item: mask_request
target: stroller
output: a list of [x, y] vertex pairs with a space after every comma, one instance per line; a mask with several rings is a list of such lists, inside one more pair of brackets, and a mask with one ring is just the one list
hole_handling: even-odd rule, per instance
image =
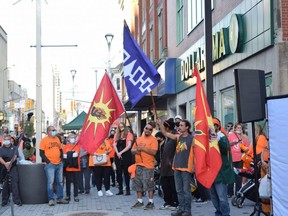
[[236, 207], [241, 208], [243, 207], [243, 203], [245, 199], [246, 198], [254, 202], [256, 202], [257, 197], [256, 197], [258, 192], [256, 186], [255, 187], [255, 182], [254, 169], [252, 168], [244, 169], [234, 168], [234, 171], [237, 175], [242, 176], [247, 178], [247, 180], [245, 184], [240, 188], [236, 195], [232, 198], [231, 202], [233, 206], [238, 206]]

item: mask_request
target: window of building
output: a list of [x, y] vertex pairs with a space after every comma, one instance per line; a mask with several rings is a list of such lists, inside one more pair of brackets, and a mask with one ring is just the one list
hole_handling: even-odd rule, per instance
[[158, 36], [159, 46], [158, 44], [159, 48], [158, 46], [159, 50], [158, 48], [159, 52], [159, 58], [163, 57], [162, 56], [163, 48], [163, 28], [162, 30], [163, 26], [163, 20], [162, 7], [158, 12]]
[[177, 25], [176, 38], [178, 45], [184, 38], [184, 17], [183, 0], [177, 0], [176, 6], [177, 10], [176, 25]]
[[146, 29], [146, 1], [141, 1], [142, 3], [142, 33], [141, 31], [142, 35], [145, 33]]
[[272, 91], [272, 73], [268, 73], [270, 74], [266, 74], [265, 80], [266, 90], [266, 97], [273, 96]]
[[[196, 100], [192, 100], [191, 102], [190, 100], [190, 112], [191, 110], [190, 117], [190, 121], [192, 125], [192, 128], [195, 120], [195, 112], [196, 104]], [[194, 128], [193, 129], [194, 131]]]
[[222, 119], [222, 125], [225, 126], [226, 126], [228, 122], [236, 123], [236, 117], [235, 98], [235, 89], [233, 88], [228, 88], [230, 89], [223, 90], [221, 93], [221, 101]]
[[[205, 5], [204, 0], [188, 0], [187, 11], [188, 16], [187, 17], [187, 32], [189, 33], [203, 20], [205, 15], [204, 13], [205, 9]], [[211, 0], [211, 11], [214, 7], [214, 0]]]

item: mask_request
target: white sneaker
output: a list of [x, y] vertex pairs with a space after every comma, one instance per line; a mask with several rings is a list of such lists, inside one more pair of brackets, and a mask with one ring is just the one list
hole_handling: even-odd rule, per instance
[[105, 194], [107, 196], [113, 196], [113, 193], [109, 190], [107, 190]]
[[101, 197], [103, 196], [103, 192], [101, 191], [102, 190], [98, 191], [98, 196]]

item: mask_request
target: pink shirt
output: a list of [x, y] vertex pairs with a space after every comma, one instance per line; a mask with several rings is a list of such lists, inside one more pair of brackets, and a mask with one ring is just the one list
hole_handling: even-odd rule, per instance
[[[231, 151], [232, 157], [233, 162], [237, 162], [241, 161], [242, 154], [240, 146], [241, 143], [245, 145], [248, 149], [249, 145], [249, 143], [247, 137], [240, 134], [237, 134], [237, 135], [233, 132], [231, 132], [230, 134], [229, 132], [228, 139], [230, 143], [237, 141], [239, 141], [241, 142], [237, 142], [239, 143], [229, 146], [231, 147]], [[243, 140], [241, 141], [239, 140]]]

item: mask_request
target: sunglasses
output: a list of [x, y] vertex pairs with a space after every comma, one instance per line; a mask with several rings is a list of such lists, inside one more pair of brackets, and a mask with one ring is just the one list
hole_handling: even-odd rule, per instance
[[150, 128], [145, 127], [146, 130], [152, 131], [154, 129]]

